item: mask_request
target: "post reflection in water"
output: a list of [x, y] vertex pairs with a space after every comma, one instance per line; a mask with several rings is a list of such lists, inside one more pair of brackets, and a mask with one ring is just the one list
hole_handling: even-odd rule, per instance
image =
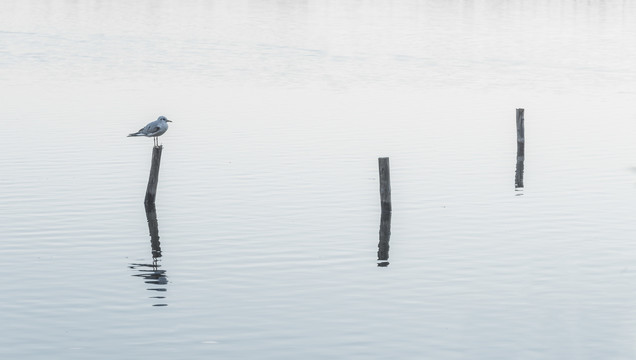
[[[136, 263], [130, 264], [130, 268], [135, 270], [140, 273], [132, 275], [134, 276], [143, 278], [145, 283], [151, 285], [148, 290], [162, 293], [167, 291], [166, 286], [168, 282], [167, 278], [166, 271], [161, 269], [160, 261], [162, 256], [159, 238], [158, 224], [155, 205], [153, 204], [145, 204], [145, 207], [151, 241], [152, 264]], [[165, 295], [158, 295], [149, 297], [155, 299], [165, 299]], [[167, 306], [167, 303], [157, 303], [152, 306]]]
[[517, 196], [523, 195], [522, 191], [524, 187], [523, 179], [524, 171], [525, 149], [525, 110], [522, 108], [517, 108], [516, 111], [517, 144], [517, 158], [515, 176], [515, 191], [521, 192], [516, 195]]
[[[517, 154], [517, 158], [515, 176], [515, 191], [517, 191], [522, 192], [524, 187], [523, 176], [524, 178], [524, 155], [519, 155], [519, 151]], [[518, 196], [523, 194], [521, 193], [520, 193], [516, 195]]]
[[378, 253], [378, 258], [377, 267], [387, 267], [389, 264], [388, 260], [389, 256], [389, 243], [391, 232], [391, 220], [392, 212], [382, 212], [381, 217], [379, 234]]

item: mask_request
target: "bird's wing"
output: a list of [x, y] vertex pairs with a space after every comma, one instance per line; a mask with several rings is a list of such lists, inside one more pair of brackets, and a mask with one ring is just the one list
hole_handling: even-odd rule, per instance
[[158, 121], [154, 121], [149, 123], [143, 128], [143, 130], [144, 132], [148, 134], [154, 132], [159, 126], [160, 125]]
[[157, 126], [153, 126], [155, 127], [148, 128], [146, 132], [147, 135], [152, 135], [157, 132], [161, 130], [161, 127]]

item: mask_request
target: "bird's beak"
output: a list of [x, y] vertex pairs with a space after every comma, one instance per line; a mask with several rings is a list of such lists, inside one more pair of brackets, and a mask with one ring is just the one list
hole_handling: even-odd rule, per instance
[[170, 120], [166, 119], [167, 122], [172, 122], [172, 120]]

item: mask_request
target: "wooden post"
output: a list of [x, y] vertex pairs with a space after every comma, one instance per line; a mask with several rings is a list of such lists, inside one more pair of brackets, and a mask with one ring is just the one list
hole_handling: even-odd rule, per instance
[[515, 176], [515, 189], [521, 189], [524, 187], [523, 180], [524, 167], [525, 153], [525, 140], [524, 117], [524, 109], [519, 107], [516, 111], [517, 144], [517, 158]]
[[380, 189], [381, 207], [382, 213], [392, 211], [391, 196], [390, 176], [389, 159], [388, 157], [382, 157], [378, 159], [379, 171]]
[[155, 202], [156, 193], [158, 181], [159, 170], [160, 166], [161, 156], [163, 145], [153, 147], [151, 166], [148, 184], [144, 203], [147, 204], [154, 204]]
[[517, 156], [523, 157], [525, 154], [525, 148], [524, 150], [525, 145], [524, 122], [524, 109], [519, 107], [516, 111], [516, 117], [517, 139]]

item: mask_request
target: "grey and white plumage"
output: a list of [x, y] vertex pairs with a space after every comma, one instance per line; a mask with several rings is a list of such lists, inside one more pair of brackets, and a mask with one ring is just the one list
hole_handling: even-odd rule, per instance
[[168, 129], [168, 123], [173, 121], [169, 120], [164, 116], [159, 116], [157, 120], [151, 122], [144, 127], [139, 130], [138, 132], [129, 134], [128, 137], [140, 136], [153, 137], [156, 145], [157, 143], [157, 137], [165, 133]]

